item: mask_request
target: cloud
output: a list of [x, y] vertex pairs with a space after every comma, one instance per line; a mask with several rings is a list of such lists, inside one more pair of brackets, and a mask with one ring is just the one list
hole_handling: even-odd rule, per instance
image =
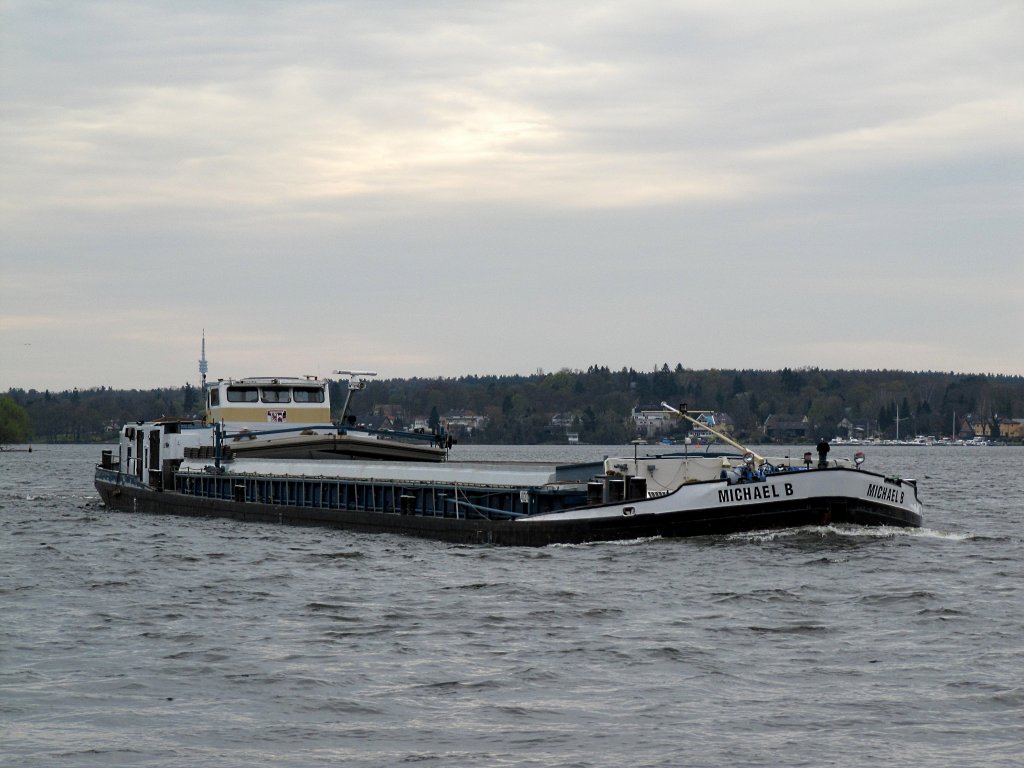
[[[712, 2], [496, 3], [149, 2], [125, 4], [84, 0], [75, 4], [8, 1], [0, 34], [4, 184], [0, 191], [0, 302], [8, 328], [34, 328], [48, 355], [61, 355], [66, 381], [84, 386], [108, 365], [118, 381], [179, 381], [191, 365], [204, 325], [231, 375], [367, 364], [391, 376], [634, 365], [685, 360], [726, 367], [836, 364], [873, 367], [883, 358], [948, 369], [961, 359], [991, 370], [1021, 357], [1015, 338], [993, 334], [987, 319], [1020, 325], [1007, 294], [1022, 280], [1019, 177], [1024, 131], [1020, 3], [994, 0], [963, 4], [925, 2]], [[14, 369], [27, 386], [49, 374], [34, 352]], [[970, 312], [933, 314], [953, 296], [970, 304]], [[823, 305], [831, 322], [814, 320]]]
[[41, 315], [20, 314], [0, 316], [0, 332], [11, 332], [30, 331], [40, 329], [54, 328], [60, 326], [64, 321], [62, 317], [55, 315]]
[[1024, 140], [1020, 131], [1024, 128], [1024, 97], [1023, 93], [998, 99], [955, 104], [935, 112], [896, 120], [886, 123], [861, 127], [756, 149], [748, 153], [751, 159], [809, 167], [897, 167], [1001, 150], [1024, 151]]

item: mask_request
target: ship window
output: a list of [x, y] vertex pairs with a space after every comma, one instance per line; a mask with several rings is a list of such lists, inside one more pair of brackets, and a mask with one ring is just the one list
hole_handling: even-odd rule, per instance
[[219, 389], [211, 389], [209, 393], [209, 402], [210, 406], [219, 406], [219, 396], [220, 392]]
[[296, 387], [293, 392], [295, 402], [300, 403], [322, 403], [325, 401], [324, 390], [320, 387]]
[[270, 387], [261, 389], [262, 401], [268, 403], [286, 403], [291, 401], [289, 388], [285, 387]]
[[258, 393], [258, 389], [254, 387], [229, 387], [227, 391], [227, 400], [230, 402], [258, 402], [259, 398]]

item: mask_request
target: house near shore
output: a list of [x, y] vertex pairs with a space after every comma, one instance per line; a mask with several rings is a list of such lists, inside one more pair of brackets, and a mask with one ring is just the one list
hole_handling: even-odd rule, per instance
[[961, 437], [970, 437], [1016, 441], [1024, 440], [1024, 419], [1015, 419], [996, 417], [992, 419], [986, 419], [969, 413], [964, 420], [960, 432]]
[[487, 417], [468, 411], [461, 410], [459, 411], [452, 411], [440, 420], [446, 431], [458, 435], [471, 435], [485, 426], [487, 422]]
[[676, 425], [676, 415], [662, 406], [649, 404], [633, 406], [630, 418], [639, 437], [644, 438], [650, 438], [660, 436], [674, 429]]
[[816, 438], [812, 435], [813, 427], [808, 417], [788, 414], [770, 414], [763, 424], [763, 433], [769, 440], [777, 442], [812, 441]]
[[635, 406], [631, 413], [631, 420], [638, 436], [642, 438], [655, 438], [666, 435], [684, 433], [693, 440], [703, 443], [709, 443], [716, 439], [711, 429], [730, 435], [734, 428], [734, 422], [728, 414], [709, 411], [691, 411], [687, 412], [700, 424], [695, 424], [682, 420], [677, 413], [660, 406]]

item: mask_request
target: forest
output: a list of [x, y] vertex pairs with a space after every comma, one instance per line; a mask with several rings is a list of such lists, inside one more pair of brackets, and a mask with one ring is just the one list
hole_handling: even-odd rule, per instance
[[[602, 367], [514, 376], [475, 376], [371, 380], [354, 400], [353, 411], [362, 422], [374, 424], [387, 414], [392, 428], [411, 428], [417, 420], [435, 426], [453, 416], [478, 415], [477, 428], [459, 435], [460, 441], [487, 444], [533, 444], [565, 442], [567, 432], [578, 434], [580, 443], [622, 444], [638, 436], [632, 410], [665, 402], [724, 414], [736, 438], [764, 443], [766, 422], [771, 415], [785, 414], [807, 419], [815, 435], [833, 436], [842, 422], [858, 424], [866, 436], [923, 435], [948, 436], [977, 424], [984, 425], [986, 435], [1011, 441], [1020, 440], [1007, 429], [1012, 419], [1024, 419], [1024, 376], [930, 372], [828, 370], [809, 368], [773, 370], [694, 370], [665, 364], [648, 371]], [[23, 412], [27, 417], [18, 442], [111, 442], [123, 423], [166, 416], [202, 417], [203, 397], [199, 387], [187, 385], [149, 390], [76, 389], [59, 392], [13, 389], [0, 397], [8, 406], [0, 410], [0, 421], [11, 420], [9, 413]], [[334, 409], [344, 402], [345, 381], [331, 382]], [[0, 424], [0, 442], [16, 442], [4, 435], [5, 424]]]

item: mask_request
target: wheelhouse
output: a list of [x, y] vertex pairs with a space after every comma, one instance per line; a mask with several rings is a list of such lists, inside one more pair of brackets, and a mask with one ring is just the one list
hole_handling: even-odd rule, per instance
[[220, 380], [209, 386], [207, 394], [207, 423], [223, 423], [227, 429], [256, 431], [280, 428], [325, 428], [331, 426], [330, 401], [328, 383], [312, 377], [302, 378], [251, 378], [236, 380]]

